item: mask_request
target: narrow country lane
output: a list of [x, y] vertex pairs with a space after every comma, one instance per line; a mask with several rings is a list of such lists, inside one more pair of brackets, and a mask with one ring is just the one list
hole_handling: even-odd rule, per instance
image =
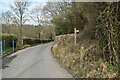
[[27, 48], [23, 50], [18, 51], [17, 53], [17, 57], [12, 60], [8, 65], [7, 63], [7, 67], [4, 69], [3, 70], [2, 74], [3, 78], [72, 78], [72, 77], [66, 70], [62, 68], [54, 58], [51, 52], [51, 50], [50, 50], [54, 42], [52, 42], [45, 44], [36, 46], [34, 47]]

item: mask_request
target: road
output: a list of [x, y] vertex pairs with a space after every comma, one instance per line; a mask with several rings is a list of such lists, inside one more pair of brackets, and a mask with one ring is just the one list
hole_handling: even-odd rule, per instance
[[14, 53], [18, 55], [16, 56], [12, 59], [13, 60], [8, 62], [10, 63], [6, 64], [6, 68], [4, 68], [2, 73], [3, 78], [72, 78], [72, 77], [66, 70], [62, 68], [53, 56], [51, 52], [51, 47], [53, 44], [53, 42], [50, 42], [50, 43], [39, 45], [37, 46], [24, 49]]

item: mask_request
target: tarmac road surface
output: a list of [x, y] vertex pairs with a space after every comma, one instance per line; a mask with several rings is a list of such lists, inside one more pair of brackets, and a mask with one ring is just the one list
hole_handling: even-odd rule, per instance
[[[12, 59], [8, 59], [7, 62], [9, 63], [5, 64], [5, 68], [3, 70], [2, 74], [3, 78], [72, 78], [72, 77], [66, 70], [62, 68], [53, 56], [51, 52], [51, 48], [54, 43], [55, 42], [51, 42], [49, 43], [40, 45], [32, 47], [27, 48], [19, 51], [13, 54], [10, 58], [12, 57], [14, 58]], [[14, 57], [13, 56], [17, 54], [18, 55]], [[3, 61], [3, 65], [5, 62], [6, 61]], [[10, 60], [12, 61], [9, 61]]]

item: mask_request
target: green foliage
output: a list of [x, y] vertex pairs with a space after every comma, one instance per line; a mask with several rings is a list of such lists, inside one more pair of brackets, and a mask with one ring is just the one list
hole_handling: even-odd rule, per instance
[[103, 3], [90, 3], [92, 2], [87, 3], [81, 2], [83, 3], [75, 2], [66, 2], [58, 3], [60, 2], [52, 3], [49, 2], [49, 4], [48, 2], [46, 6], [50, 9], [46, 9], [45, 11], [53, 16], [50, 17], [52, 17], [51, 21], [56, 27], [57, 25], [56, 32], [57, 30], [56, 34], [58, 35], [63, 34], [73, 33], [74, 32], [74, 28], [76, 28], [80, 30], [81, 32], [85, 27], [94, 26], [95, 26], [96, 20], [97, 15], [98, 17], [99, 8], [100, 8], [101, 10], [101, 6], [98, 8], [97, 6], [100, 5], [104, 6], [101, 4]]
[[[120, 9], [119, 4], [120, 6], [120, 1], [119, 3], [115, 3], [111, 2], [112, 3], [106, 2], [108, 3], [74, 3], [73, 14], [71, 13], [73, 15], [75, 14], [77, 18], [78, 17], [81, 15], [77, 15], [77, 12], [75, 6], [80, 9], [79, 11], [84, 14], [82, 17], [86, 18], [86, 21], [84, 21], [88, 23], [84, 23], [88, 26], [81, 25], [83, 26], [83, 30], [82, 32], [81, 30], [79, 35], [77, 35], [77, 46], [75, 47], [73, 47], [73, 43], [72, 39], [68, 38], [72, 36], [70, 36], [66, 38], [67, 35], [61, 35], [56, 37], [56, 42], [54, 46], [53, 47], [54, 54], [63, 66], [69, 70], [72, 74], [73, 72], [73, 76], [78, 77], [89, 78], [109, 78], [120, 77], [120, 58], [119, 60], [120, 54], [120, 38], [119, 40], [120, 34], [120, 19], [119, 21], [120, 12], [119, 14]], [[77, 25], [80, 23], [77, 24], [77, 20], [79, 21], [79, 19], [77, 19], [75, 20], [75, 16], [71, 16], [76, 22], [73, 24]], [[76, 64], [71, 63], [73, 58], [76, 63]], [[84, 49], [81, 49], [79, 48], [83, 46], [84, 47], [86, 48]], [[83, 57], [83, 54], [85, 50], [85, 53]], [[59, 23], [61, 23], [64, 21], [60, 20], [63, 21]], [[59, 27], [61, 28], [60, 24]], [[92, 37], [94, 38], [89, 38]], [[92, 45], [95, 44], [94, 46]], [[73, 22], [70, 23], [73, 23], [74, 21]], [[77, 55], [77, 59], [76, 57]]]
[[12, 34], [8, 35], [10, 36], [10, 40], [14, 40], [17, 41], [18, 39], [16, 35]]
[[13, 50], [11, 46], [10, 48], [5, 49], [5, 51], [3, 48], [3, 52], [11, 52]]
[[104, 56], [106, 57], [105, 60], [114, 61], [118, 62], [119, 64], [119, 43], [118, 45], [119, 37], [119, 31], [120, 33], [119, 29], [119, 25], [120, 25], [118, 21], [118, 14], [117, 16], [118, 12], [118, 3], [109, 3], [106, 7], [104, 11], [101, 11], [103, 12], [99, 15], [99, 19], [97, 23], [97, 33], [96, 37], [98, 38], [99, 44], [100, 47], [103, 55]]
[[[4, 39], [6, 42], [6, 47], [12, 47], [12, 42], [14, 39], [15, 43], [18, 39], [16, 35], [12, 34], [4, 34], [0, 35], [1, 38], [2, 36], [2, 40], [4, 43]], [[4, 45], [5, 44], [3, 44], [3, 45]]]
[[23, 43], [26, 44], [34, 44], [34, 39], [32, 38], [23, 38]]
[[28, 47], [30, 47], [30, 45], [26, 44], [18, 44], [18, 49], [22, 49]]
[[26, 44], [33, 45], [33, 44], [46, 43], [52, 41], [51, 39], [47, 40], [42, 40], [34, 38], [32, 38], [24, 37], [23, 39], [23, 43]]

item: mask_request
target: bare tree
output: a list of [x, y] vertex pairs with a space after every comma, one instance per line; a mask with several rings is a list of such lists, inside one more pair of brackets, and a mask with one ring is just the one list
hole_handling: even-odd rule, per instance
[[43, 6], [39, 5], [36, 5], [31, 11], [29, 15], [30, 19], [34, 21], [38, 26], [41, 26], [44, 18], [43, 10]]
[[[26, 17], [26, 13], [28, 12], [25, 12], [29, 9], [27, 9], [29, 5], [29, 2], [20, 0], [18, 1], [15, 0], [13, 5], [10, 5], [11, 8], [14, 12], [14, 16], [15, 14], [14, 19], [14, 24], [15, 22], [18, 26], [22, 27], [23, 24], [27, 21]], [[22, 28], [20, 28], [21, 35], [21, 39], [23, 35], [22, 34]], [[22, 39], [22, 43], [23, 45], [23, 41]]]
[[13, 14], [9, 11], [5, 12], [2, 12], [2, 24], [4, 24], [8, 26], [12, 23], [12, 18]]
[[19, 26], [22, 27], [23, 24], [27, 21], [26, 16], [26, 11], [28, 10], [27, 7], [29, 6], [29, 2], [25, 1], [27, 2], [24, 2], [20, 0], [19, 2], [15, 1], [14, 0], [14, 4], [9, 6], [11, 7], [12, 11], [13, 9], [15, 16], [15, 21], [16, 19], [15, 23]]
[[36, 5], [31, 11], [28, 15], [29, 15], [30, 19], [35, 22], [38, 26], [38, 30], [37, 28], [36, 32], [38, 35], [39, 39], [41, 39], [42, 33], [41, 35], [42, 31], [41, 25], [42, 27], [44, 23], [46, 23], [45, 19], [46, 20], [45, 14], [44, 16], [43, 4], [42, 6], [40, 5]]

